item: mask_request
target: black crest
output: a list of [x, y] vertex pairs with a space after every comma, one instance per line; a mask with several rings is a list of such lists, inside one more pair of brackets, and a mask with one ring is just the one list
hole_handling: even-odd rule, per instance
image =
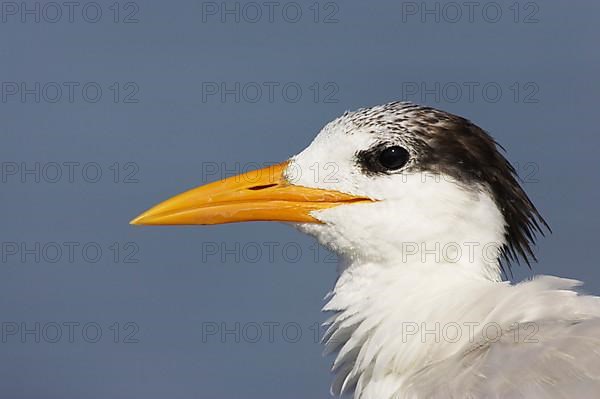
[[[488, 189], [504, 217], [506, 224], [505, 238], [506, 243], [502, 250], [502, 266], [507, 265], [509, 269], [512, 262], [518, 262], [520, 257], [531, 267], [530, 261], [537, 261], [532, 249], [537, 233], [544, 235], [544, 229], [551, 230], [519, 183], [519, 178], [514, 168], [499, 150], [505, 151], [490, 135], [467, 119], [436, 109], [403, 102], [395, 102], [386, 105], [357, 111], [352, 117], [354, 123], [364, 126], [384, 126], [386, 130], [394, 131], [401, 135], [415, 157], [414, 162], [409, 167], [415, 171], [444, 174], [469, 188], [480, 187]], [[366, 154], [357, 154], [364, 158]]]

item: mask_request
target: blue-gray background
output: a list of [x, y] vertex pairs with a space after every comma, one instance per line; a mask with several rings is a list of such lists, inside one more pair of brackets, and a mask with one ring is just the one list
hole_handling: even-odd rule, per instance
[[[15, 398], [285, 398], [328, 397], [329, 363], [315, 339], [314, 325], [326, 317], [318, 312], [335, 278], [335, 267], [324, 250], [316, 250], [312, 241], [284, 224], [254, 223], [211, 227], [143, 228], [129, 226], [127, 221], [147, 207], [185, 189], [259, 163], [280, 161], [304, 148], [323, 125], [345, 110], [403, 98], [429, 104], [469, 117], [488, 130], [502, 143], [526, 182], [524, 186], [555, 232], [538, 243], [539, 263], [533, 271], [582, 279], [588, 292], [600, 293], [600, 274], [596, 257], [598, 233], [598, 108], [600, 59], [598, 49], [600, 3], [591, 1], [477, 2], [473, 13], [428, 1], [429, 15], [421, 2], [363, 1], [276, 3], [271, 22], [265, 5], [257, 22], [256, 9], [237, 2], [239, 22], [222, 7], [235, 10], [236, 2], [210, 3], [195, 1], [117, 3], [118, 15], [112, 2], [78, 3], [70, 23], [66, 5], [59, 19], [55, 7], [29, 1], [23, 4], [3, 1], [0, 28], [0, 78], [2, 82], [0, 159], [3, 165], [0, 200], [2, 259], [0, 266], [0, 396]], [[234, 87], [239, 82], [241, 94], [209, 95], [206, 88]], [[533, 275], [524, 267], [516, 267], [515, 281]], [[276, 82], [272, 100], [264, 82]], [[34, 15], [22, 9], [39, 9], [39, 23]], [[74, 162], [74, 176], [68, 176], [68, 162]], [[56, 177], [56, 163], [62, 166], [62, 176]], [[272, 341], [266, 323], [274, 323]], [[257, 100], [256, 84], [265, 90]], [[98, 5], [103, 14], [93, 23]], [[70, 260], [66, 245], [75, 246]], [[298, 7], [303, 15], [293, 24]], [[68, 337], [71, 321], [75, 335]], [[297, 86], [303, 93], [295, 100]], [[71, 100], [67, 85], [74, 87]]]

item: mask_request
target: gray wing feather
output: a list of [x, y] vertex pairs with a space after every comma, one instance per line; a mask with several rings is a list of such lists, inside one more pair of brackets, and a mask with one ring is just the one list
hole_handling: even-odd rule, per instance
[[587, 398], [598, 397], [600, 390], [600, 319], [594, 318], [575, 321], [542, 321], [521, 325], [513, 331], [507, 331], [498, 341], [479, 346], [436, 364], [431, 365], [417, 374], [410, 394], [402, 393], [401, 397], [446, 398], [523, 398], [531, 399], [542, 398]]

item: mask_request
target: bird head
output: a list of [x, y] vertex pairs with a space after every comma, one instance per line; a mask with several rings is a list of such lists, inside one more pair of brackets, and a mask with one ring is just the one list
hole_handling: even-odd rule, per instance
[[439, 110], [404, 102], [392, 103], [348, 112], [326, 125], [306, 149], [282, 163], [215, 182], [187, 191], [157, 205], [130, 222], [137, 225], [174, 225], [217, 224], [248, 221], [279, 221], [292, 223], [344, 257], [354, 260], [385, 262], [400, 262], [409, 253], [422, 258], [422, 252], [454, 246], [450, 255], [455, 256], [457, 250], [479, 246], [479, 250], [493, 242], [496, 252], [485, 262], [494, 271], [502, 261], [535, 260], [532, 250], [536, 232], [543, 233], [541, 226], [546, 224], [519, 184], [515, 170], [500, 152], [495, 141], [483, 130], [464, 118]]

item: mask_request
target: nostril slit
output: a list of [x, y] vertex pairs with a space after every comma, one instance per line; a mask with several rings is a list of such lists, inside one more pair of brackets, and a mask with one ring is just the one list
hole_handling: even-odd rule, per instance
[[250, 187], [247, 189], [255, 191], [269, 188], [277, 185], [276, 183], [274, 184], [261, 185]]

